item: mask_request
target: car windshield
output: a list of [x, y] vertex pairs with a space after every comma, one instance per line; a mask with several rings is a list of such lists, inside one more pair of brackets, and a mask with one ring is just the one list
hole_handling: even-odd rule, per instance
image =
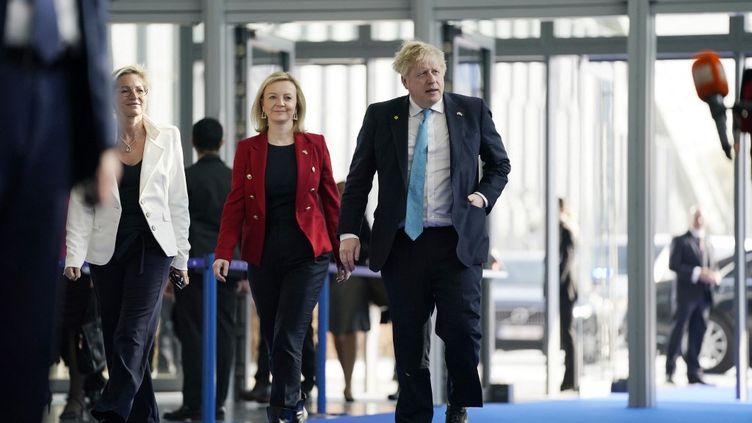
[[504, 260], [502, 269], [507, 271], [508, 275], [505, 281], [505, 284], [521, 285], [528, 286], [542, 287], [544, 276], [544, 268], [542, 258], [510, 258]]

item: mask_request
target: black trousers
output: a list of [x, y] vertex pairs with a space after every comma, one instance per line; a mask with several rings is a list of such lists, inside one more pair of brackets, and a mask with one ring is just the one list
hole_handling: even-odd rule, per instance
[[[195, 409], [200, 409], [202, 404], [202, 371], [203, 357], [202, 353], [203, 313], [203, 273], [190, 270], [190, 284], [182, 290], [175, 290], [174, 322], [177, 336], [182, 345], [183, 395], [183, 405]], [[216, 381], [216, 404], [218, 408], [223, 406], [227, 397], [234, 355], [235, 342], [236, 308], [238, 299], [237, 288], [238, 277], [229, 277], [226, 283], [217, 282]]]
[[573, 319], [573, 312], [574, 302], [568, 298], [566, 291], [560, 290], [560, 296], [559, 300], [560, 336], [561, 349], [565, 351], [565, 371], [562, 383], [562, 386], [577, 386], [575, 374], [575, 349]]
[[681, 343], [684, 333], [688, 334], [686, 355], [684, 356], [687, 364], [687, 376], [692, 377], [701, 377], [702, 371], [699, 362], [699, 356], [708, 321], [711, 302], [709, 296], [692, 299], [678, 298], [677, 303], [676, 319], [669, 340], [666, 361], [666, 375], [674, 375], [676, 359], [681, 353]]
[[[310, 393], [315, 385], [316, 363], [316, 348], [313, 339], [313, 329], [310, 324], [304, 340], [301, 361], [301, 371], [303, 379], [301, 383], [301, 388], [304, 393]], [[264, 340], [259, 341], [258, 354], [257, 370], [254, 377], [256, 386], [268, 386], [270, 382], [269, 349]]]
[[481, 282], [482, 270], [480, 264], [469, 267], [464, 266], [456, 256], [457, 235], [453, 227], [426, 228], [419, 238], [413, 242], [402, 230], [397, 233], [389, 258], [382, 269], [382, 276], [386, 286], [392, 319], [395, 354], [400, 393], [395, 416], [396, 422], [425, 423], [432, 422], [433, 406], [429, 367], [429, 338], [431, 327], [430, 318], [435, 306], [437, 310], [436, 323], [436, 334], [446, 343], [445, 358], [448, 371], [447, 389], [449, 404], [456, 406], [482, 406], [482, 392], [478, 370], [481, 335], [480, 316]]
[[106, 351], [109, 378], [101, 397], [91, 413], [97, 419], [114, 413], [127, 422], [140, 423], [159, 423], [158, 409], [153, 389], [149, 361], [149, 352], [152, 347], [161, 309], [163, 293], [172, 257], [167, 257], [153, 239], [144, 243], [133, 241], [126, 252], [116, 251], [116, 256], [106, 266], [90, 266], [96, 294], [100, 304], [104, 342]]
[[0, 396], [3, 406], [3, 421], [40, 423], [50, 397], [48, 380], [49, 366], [57, 352], [54, 331], [55, 303], [61, 270], [58, 265], [64, 231], [65, 206], [70, 187], [70, 122], [73, 116], [72, 92], [79, 89], [79, 97], [89, 95], [85, 87], [74, 84], [66, 68], [36, 69], [6, 60], [0, 50], [0, 86], [4, 99], [0, 106], [0, 149], [0, 268], [4, 269], [0, 307], [0, 317], [8, 340], [0, 351]]
[[272, 382], [270, 405], [280, 407], [295, 408], [301, 397], [301, 367], [304, 339], [312, 321], [312, 312], [318, 300], [330, 258], [329, 254], [313, 258], [311, 244], [293, 220], [289, 223], [267, 225], [264, 249], [261, 266], [249, 266], [249, 279], [252, 293], [259, 315], [262, 336], [269, 347]]

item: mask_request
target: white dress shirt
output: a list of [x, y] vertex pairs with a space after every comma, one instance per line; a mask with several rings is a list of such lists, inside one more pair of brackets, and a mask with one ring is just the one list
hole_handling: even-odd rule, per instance
[[[4, 45], [14, 47], [24, 47], [29, 45], [32, 27], [32, 5], [26, 0], [9, 0], [7, 4], [4, 40]], [[54, 0], [59, 32], [62, 42], [69, 46], [78, 46], [80, 39], [80, 33], [78, 25], [78, 12], [75, 0]]]
[[[451, 226], [452, 195], [450, 167], [450, 153], [449, 136], [443, 102], [443, 98], [431, 107], [432, 112], [428, 118], [428, 149], [426, 165], [426, 174], [424, 190], [424, 209], [423, 218], [425, 227]], [[408, 149], [407, 174], [409, 178], [418, 129], [423, 119], [423, 110], [410, 98], [408, 129]]]

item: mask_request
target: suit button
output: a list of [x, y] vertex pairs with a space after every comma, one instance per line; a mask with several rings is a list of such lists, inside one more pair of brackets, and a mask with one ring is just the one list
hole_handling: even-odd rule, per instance
[[115, 205], [114, 208], [116, 210], [120, 210], [120, 207], [117, 205]]
[[258, 215], [254, 215], [251, 217], [255, 220], [259, 220], [259, 216]]
[[308, 190], [311, 192], [315, 192], [315, 188], [313, 187], [312, 187]]
[[246, 177], [248, 180], [252, 180], [252, 176], [251, 174], [247, 174]]
[[315, 166], [312, 166], [312, 172], [314, 172], [315, 174], [316, 170]]
[[306, 207], [305, 210], [307, 211], [311, 209], [312, 208], [310, 205]]
[[139, 203], [142, 205], [144, 205], [144, 200], [140, 200]]
[[152, 225], [151, 228], [152, 231], [156, 231], [156, 226]]
[[146, 212], [145, 215], [148, 219], [150, 216], [150, 212]]
[[248, 197], [253, 200], [254, 198], [255, 200], [255, 195], [252, 194]]

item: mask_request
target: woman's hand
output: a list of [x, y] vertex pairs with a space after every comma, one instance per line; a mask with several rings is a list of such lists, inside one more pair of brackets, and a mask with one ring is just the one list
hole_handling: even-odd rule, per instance
[[81, 276], [81, 271], [79, 267], [66, 267], [63, 274], [67, 278], [72, 281], [78, 280]]
[[226, 282], [226, 277], [228, 273], [229, 269], [229, 261], [222, 259], [216, 259], [213, 264], [213, 269], [214, 275], [216, 279], [222, 282]]

